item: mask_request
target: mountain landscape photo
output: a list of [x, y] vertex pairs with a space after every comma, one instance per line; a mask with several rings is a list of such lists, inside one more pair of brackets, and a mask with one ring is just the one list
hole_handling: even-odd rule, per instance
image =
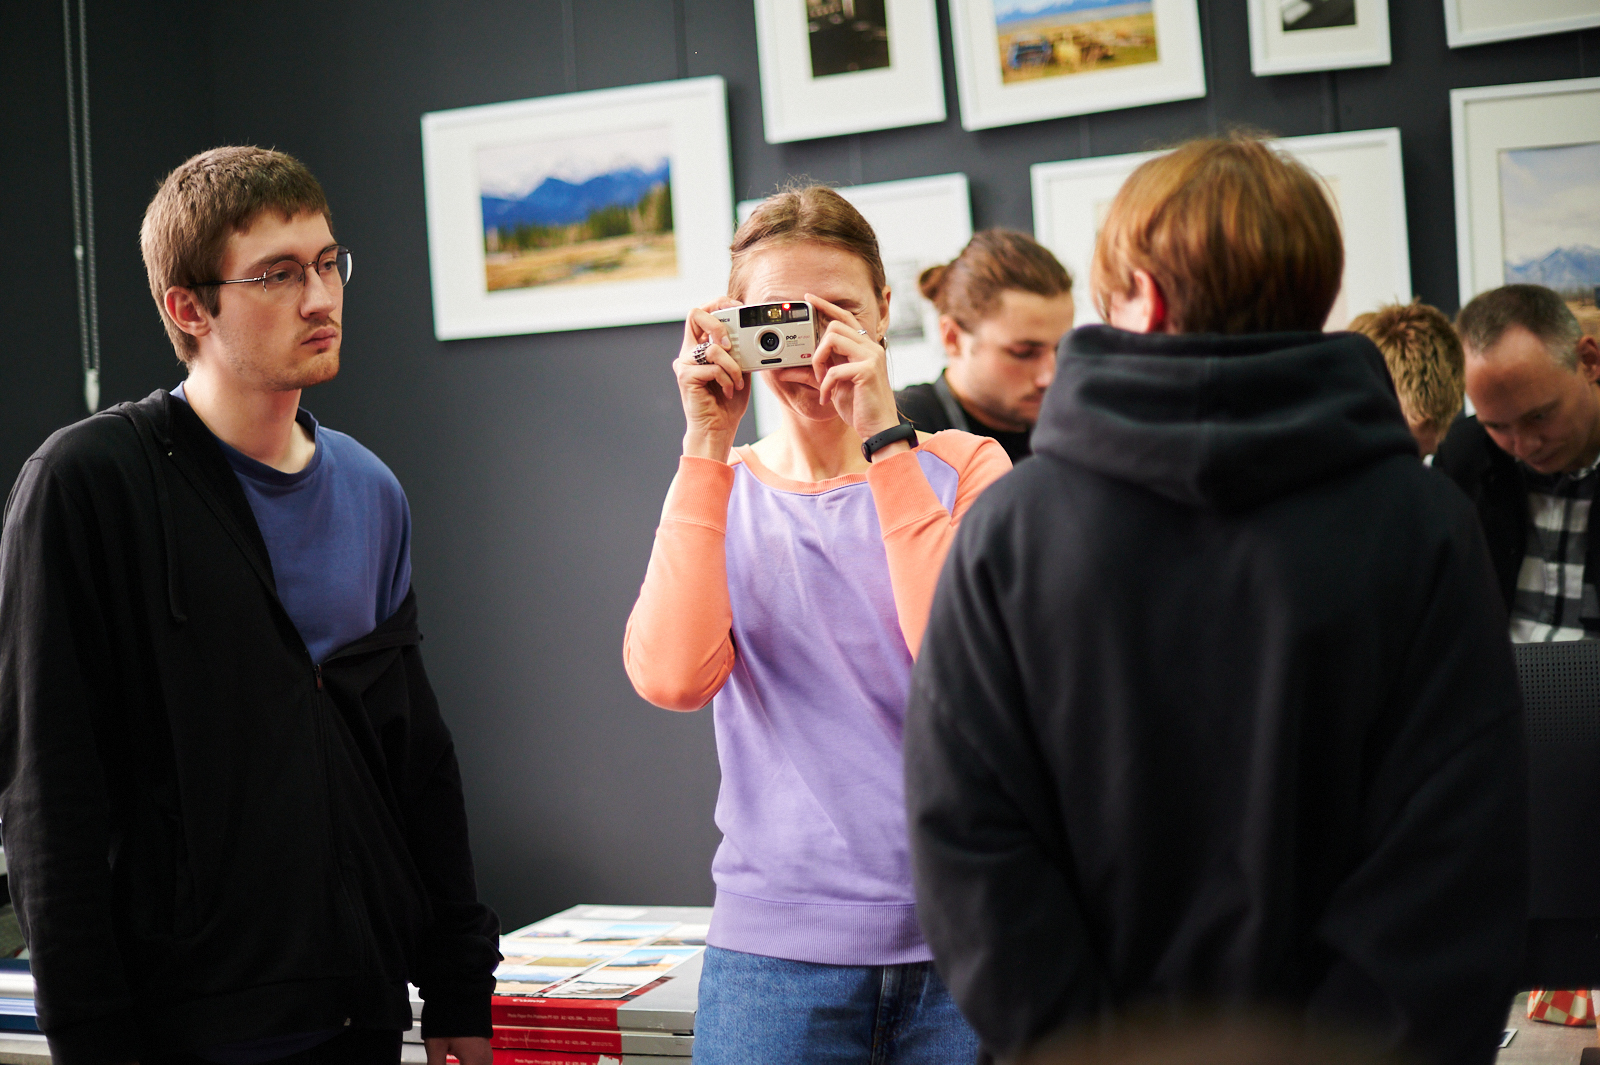
[[1593, 310], [1600, 283], [1600, 142], [1583, 143], [1501, 151], [1499, 162], [1504, 282], [1540, 284], [1560, 292], [1581, 316]]
[[1505, 273], [1505, 282], [1543, 285], [1569, 296], [1586, 294], [1593, 300], [1594, 290], [1600, 286], [1600, 248], [1587, 245], [1558, 248], [1541, 258], [1513, 265], [1508, 264]]
[[549, 285], [638, 280], [677, 275], [671, 192], [670, 129], [660, 128], [485, 147], [477, 154], [487, 290], [522, 289]]

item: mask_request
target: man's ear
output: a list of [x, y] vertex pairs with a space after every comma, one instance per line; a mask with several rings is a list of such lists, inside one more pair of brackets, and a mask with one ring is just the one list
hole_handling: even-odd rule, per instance
[[171, 320], [183, 331], [192, 336], [199, 337], [211, 332], [212, 316], [199, 301], [191, 289], [174, 286], [168, 288], [163, 295], [163, 306]]
[[946, 314], [939, 317], [938, 322], [939, 338], [946, 354], [947, 361], [961, 356], [961, 348], [960, 339], [962, 332], [961, 327], [952, 316]]
[[1143, 270], [1135, 270], [1135, 284], [1148, 309], [1148, 327], [1145, 331], [1150, 333], [1169, 332], [1166, 303], [1159, 284], [1150, 273]]
[[1109, 299], [1107, 324], [1130, 332], [1141, 333], [1168, 332], [1166, 303], [1159, 285], [1147, 270], [1134, 269], [1132, 290], [1126, 295], [1114, 294]]
[[1600, 344], [1593, 336], [1583, 336], [1579, 341], [1576, 347], [1576, 353], [1578, 361], [1578, 371], [1591, 383], [1600, 382]]

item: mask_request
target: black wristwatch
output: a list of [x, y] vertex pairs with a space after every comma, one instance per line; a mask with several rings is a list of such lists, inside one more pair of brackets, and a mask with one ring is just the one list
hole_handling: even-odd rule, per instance
[[903, 440], [907, 440], [912, 448], [916, 448], [918, 444], [916, 429], [912, 423], [903, 421], [897, 425], [881, 432], [864, 441], [862, 445], [862, 453], [867, 462], [871, 463], [875, 452], [892, 443]]

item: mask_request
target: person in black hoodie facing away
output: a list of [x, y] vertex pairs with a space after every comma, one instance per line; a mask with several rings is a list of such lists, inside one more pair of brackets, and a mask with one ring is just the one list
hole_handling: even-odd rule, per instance
[[395, 476], [370, 451], [299, 410], [300, 391], [337, 374], [350, 252], [333, 240], [329, 207], [315, 178], [292, 157], [255, 148], [219, 148], [191, 158], [165, 179], [146, 212], [140, 240], [154, 298], [188, 377], [180, 388], [117, 406], [55, 433], [25, 464], [9, 499], [0, 550], [0, 816], [15, 908], [29, 946], [39, 1022], [57, 1065], [257, 1065], [374, 1065], [399, 1061], [401, 1032], [412, 1025], [407, 980], [421, 987], [428, 1062], [486, 1065], [499, 920], [477, 898], [454, 747], [422, 665], [409, 555], [409, 509]]
[[1084, 327], [1067, 336], [1034, 438], [1036, 457], [990, 488], [967, 515], [945, 567], [914, 674], [904, 740], [918, 914], [942, 975], [991, 1056], [1013, 1057], [1052, 1033], [1122, 1012], [1283, 1009], [1311, 1027], [1347, 1027], [1426, 1062], [1487, 1063], [1493, 1059], [1521, 950], [1527, 897], [1525, 758], [1520, 699], [1501, 606], [1476, 516], [1458, 489], [1422, 466], [1377, 348], [1362, 335], [1319, 332], [1341, 284], [1342, 244], [1336, 219], [1316, 178], [1263, 142], [1241, 136], [1193, 142], [1141, 166], [1118, 193], [1098, 240], [1090, 286], [1107, 326]]

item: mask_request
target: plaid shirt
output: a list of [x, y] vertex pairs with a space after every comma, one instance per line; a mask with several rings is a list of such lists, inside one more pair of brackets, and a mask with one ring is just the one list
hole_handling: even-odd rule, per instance
[[1589, 516], [1600, 481], [1600, 457], [1596, 462], [1579, 472], [1543, 475], [1527, 469], [1530, 526], [1526, 553], [1519, 574], [1511, 613], [1510, 634], [1514, 643], [1563, 641], [1600, 638], [1600, 603], [1592, 575], [1585, 575]]

